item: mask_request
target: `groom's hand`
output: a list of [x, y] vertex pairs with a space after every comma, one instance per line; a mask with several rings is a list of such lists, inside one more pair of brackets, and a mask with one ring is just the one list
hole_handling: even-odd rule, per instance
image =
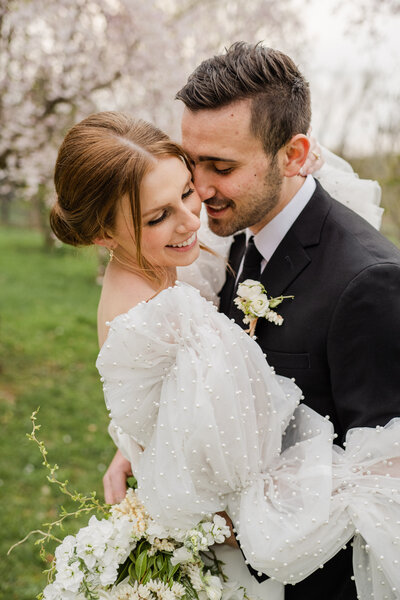
[[126, 482], [128, 477], [132, 476], [132, 471], [130, 462], [125, 458], [118, 449], [106, 472], [103, 478], [103, 482], [105, 502], [109, 504], [114, 504], [122, 501], [125, 497], [127, 485]]
[[310, 146], [308, 155], [306, 160], [300, 172], [301, 175], [305, 176], [309, 174], [312, 174], [320, 169], [324, 165], [325, 161], [322, 154], [322, 150], [315, 137], [311, 136], [309, 132]]

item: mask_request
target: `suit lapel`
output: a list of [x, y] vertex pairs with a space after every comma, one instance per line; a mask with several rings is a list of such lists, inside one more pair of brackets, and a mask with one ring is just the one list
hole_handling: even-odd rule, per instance
[[282, 241], [267, 264], [261, 276], [261, 280], [269, 295], [278, 296], [286, 292], [290, 294], [289, 286], [303, 271], [312, 260], [307, 249], [320, 243], [322, 228], [331, 206], [331, 198], [320, 185], [317, 180], [315, 191], [310, 200]]
[[311, 260], [308, 254], [299, 241], [294, 233], [290, 230], [267, 264], [261, 276], [261, 281], [270, 296], [278, 296], [284, 293], [290, 285], [300, 274], [307, 266]]

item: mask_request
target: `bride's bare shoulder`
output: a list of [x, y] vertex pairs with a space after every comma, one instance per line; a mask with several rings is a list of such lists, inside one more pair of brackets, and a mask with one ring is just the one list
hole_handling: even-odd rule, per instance
[[99, 346], [103, 344], [107, 336], [109, 328], [107, 324], [119, 315], [125, 313], [138, 304], [143, 301], [149, 300], [156, 292], [153, 286], [148, 281], [136, 274], [125, 271], [114, 269], [107, 269], [105, 274], [97, 313]]

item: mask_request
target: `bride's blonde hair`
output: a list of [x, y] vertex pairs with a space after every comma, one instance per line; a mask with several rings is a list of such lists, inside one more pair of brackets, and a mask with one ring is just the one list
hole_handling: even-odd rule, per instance
[[171, 141], [167, 135], [150, 123], [116, 112], [101, 112], [89, 116], [71, 128], [60, 147], [56, 163], [54, 177], [57, 199], [50, 212], [50, 225], [57, 238], [67, 244], [75, 246], [84, 246], [93, 244], [96, 238], [103, 238], [113, 232], [117, 209], [123, 196], [128, 196], [132, 217], [137, 267], [143, 275], [152, 280], [159, 282], [162, 277], [160, 268], [152, 264], [143, 257], [141, 250], [141, 240], [142, 222], [139, 190], [144, 175], [155, 166], [158, 158], [174, 156], [182, 160], [190, 172], [192, 172], [190, 161], [180, 145]]

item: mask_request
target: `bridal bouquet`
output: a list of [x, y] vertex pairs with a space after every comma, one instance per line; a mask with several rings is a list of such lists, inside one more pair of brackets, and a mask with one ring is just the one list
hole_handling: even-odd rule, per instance
[[[91, 517], [87, 526], [80, 529], [76, 536], [68, 535], [55, 551], [55, 579], [44, 589], [43, 600], [175, 600], [183, 598], [190, 599], [219, 600], [222, 595], [224, 577], [214, 553], [208, 548], [216, 543], [222, 543], [231, 533], [222, 516], [216, 515], [212, 519], [204, 520], [191, 530], [174, 530], [173, 535], [153, 520], [146, 512], [133, 489], [128, 489], [125, 499], [121, 503], [111, 507], [107, 518], [98, 520], [95, 515]], [[207, 567], [204, 561], [207, 556], [211, 562]]]
[[[68, 481], [60, 481], [57, 477], [58, 465], [51, 465], [47, 458], [47, 449], [36, 435], [41, 426], [36, 424], [37, 414], [36, 410], [31, 417], [33, 428], [28, 438], [37, 444], [43, 459], [43, 464], [49, 472], [47, 480], [58, 487], [61, 492], [80, 505], [76, 511], [68, 512], [63, 508], [60, 517], [56, 522], [43, 524], [47, 531], [38, 530], [32, 531], [22, 540], [11, 547], [8, 554], [34, 534], [40, 533], [42, 537], [35, 543], [40, 545], [42, 558], [46, 557], [45, 544], [52, 539], [58, 541], [51, 567], [47, 570], [49, 583], [37, 598], [44, 600], [219, 600], [243, 600], [247, 598], [244, 588], [232, 581], [228, 581], [221, 568], [222, 562], [218, 560], [212, 547], [215, 543], [220, 544], [231, 534], [224, 518], [218, 515], [203, 520], [190, 530], [173, 529], [169, 531], [152, 519], [132, 488], [128, 489], [123, 502], [112, 506], [101, 504], [93, 492], [88, 496], [69, 490]], [[81, 528], [75, 536], [67, 535], [62, 541], [54, 535], [53, 530], [63, 525], [65, 519], [95, 511], [103, 516], [99, 520], [94, 514], [86, 527]]]

